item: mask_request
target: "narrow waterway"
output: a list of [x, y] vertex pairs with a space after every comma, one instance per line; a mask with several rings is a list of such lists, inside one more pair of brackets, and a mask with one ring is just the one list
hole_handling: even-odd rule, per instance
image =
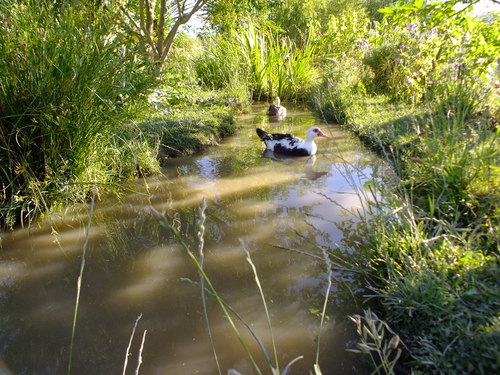
[[[345, 243], [345, 223], [355, 219], [348, 213], [361, 207], [363, 203], [358, 193], [370, 180], [378, 180], [384, 168], [381, 161], [350, 135], [335, 125], [325, 123], [306, 108], [289, 106], [287, 117], [280, 122], [270, 122], [264, 105], [254, 105], [251, 113], [238, 117], [238, 133], [198, 156], [169, 160], [162, 174], [129, 183], [121, 196], [99, 196], [91, 223], [72, 356], [71, 374], [134, 374], [142, 353], [139, 374], [218, 374], [217, 367], [208, 334], [197, 270], [192, 260], [168, 227], [174, 228], [197, 257], [198, 210], [202, 197], [207, 201], [204, 243], [204, 269], [218, 294], [257, 335], [273, 359], [271, 332], [252, 268], [243, 249], [249, 251], [267, 302], [280, 368], [299, 356], [305, 356], [292, 366], [290, 374], [309, 374], [315, 362], [321, 310], [328, 285], [328, 274], [320, 246], [334, 252], [353, 252]], [[67, 374], [78, 278], [90, 207], [82, 205], [51, 216], [31, 227], [3, 234], [1, 238], [0, 265], [0, 374]], [[352, 273], [335, 271], [327, 317], [321, 339], [319, 361], [323, 374], [369, 374], [360, 357], [344, 350], [354, 336], [354, 327], [346, 316], [360, 311], [355, 295], [360, 286]], [[233, 367], [245, 375], [256, 374], [249, 358], [214, 298], [206, 292], [208, 316], [214, 346], [223, 374]], [[255, 134], [256, 126], [274, 132], [289, 132], [302, 137], [313, 124], [319, 126], [330, 138], [317, 140], [319, 154], [312, 158], [285, 158], [263, 153], [264, 146]], [[242, 338], [264, 374], [271, 374], [259, 345], [242, 323], [233, 315]], [[124, 372], [127, 348], [135, 322], [140, 315], [138, 323]]]

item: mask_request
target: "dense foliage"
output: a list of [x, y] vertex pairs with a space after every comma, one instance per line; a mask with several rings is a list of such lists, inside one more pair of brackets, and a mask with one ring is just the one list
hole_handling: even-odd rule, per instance
[[[0, 200], [3, 219], [11, 223], [17, 219], [13, 215], [21, 214], [23, 220], [29, 218], [42, 207], [48, 207], [60, 197], [72, 197], [75, 191], [86, 192], [86, 188], [75, 188], [72, 184], [90, 182], [113, 182], [119, 174], [117, 163], [121, 158], [109, 154], [113, 144], [124, 144], [122, 137], [132, 136], [131, 143], [127, 142], [124, 151], [135, 143], [139, 148], [147, 147], [126, 130], [120, 135], [113, 131], [128, 117], [130, 109], [146, 99], [144, 93], [155, 81], [154, 72], [138, 58], [140, 52], [129, 39], [115, 32], [112, 14], [97, 6], [66, 6], [50, 1], [1, 1], [0, 47], [2, 58], [0, 62], [0, 153], [2, 181]], [[105, 173], [110, 172], [115, 176], [99, 176], [103, 169], [96, 168], [96, 164], [112, 164], [114, 168], [104, 168]]]

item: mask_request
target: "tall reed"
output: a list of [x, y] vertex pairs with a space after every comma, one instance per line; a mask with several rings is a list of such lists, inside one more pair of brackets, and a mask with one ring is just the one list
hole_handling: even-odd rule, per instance
[[214, 88], [246, 86], [255, 99], [268, 98], [278, 96], [284, 99], [304, 99], [308, 91], [316, 81], [319, 76], [315, 63], [316, 55], [316, 49], [313, 43], [307, 43], [299, 47], [289, 38], [280, 34], [273, 29], [255, 25], [249, 22], [240, 29], [229, 34], [217, 36], [205, 39], [206, 53], [194, 60], [198, 76], [204, 85]]
[[109, 136], [129, 117], [131, 108], [145, 99], [144, 93], [155, 83], [153, 71], [138, 58], [140, 51], [116, 29], [112, 13], [102, 5], [90, 4], [77, 6], [66, 6], [50, 0], [33, 1], [23, 0], [11, 1], [1, 0], [0, 52], [3, 57], [0, 61], [0, 157], [2, 179], [0, 206], [3, 218], [12, 223], [21, 216], [25, 220], [62, 197], [74, 197], [79, 193], [84, 195], [89, 192], [80, 185], [67, 185], [68, 182], [77, 182], [89, 167], [102, 158], [102, 144], [108, 145]]
[[81, 262], [79, 275], [77, 281], [77, 291], [76, 295], [75, 308], [73, 318], [71, 337], [69, 348], [69, 354], [68, 363], [67, 374], [70, 375], [72, 368], [72, 364], [74, 341], [75, 336], [76, 332], [76, 327], [79, 307], [80, 301], [81, 289], [83, 277], [86, 261], [86, 256], [88, 248], [88, 243], [90, 235], [90, 229], [94, 211], [94, 207], [96, 194], [97, 190], [97, 184], [94, 183], [92, 200], [90, 205], [89, 216], [85, 234], [85, 238], [82, 250]]
[[171, 223], [168, 217], [158, 212], [153, 207], [152, 210], [158, 218], [160, 224], [171, 231], [178, 242], [186, 252], [196, 268], [201, 277], [206, 284], [206, 288], [215, 299], [221, 309], [224, 316], [227, 320], [242, 346], [247, 354], [252, 365], [259, 375], [262, 373], [246, 343], [243, 338], [241, 333], [237, 326], [231, 310], [218, 293], [200, 262], [204, 258], [198, 259], [179, 231], [176, 225]]
[[[212, 336], [206, 304], [206, 293], [212, 296], [216, 301], [241, 344], [251, 363], [255, 371], [259, 374], [265, 373], [258, 365], [248, 345], [243, 339], [242, 333], [236, 324], [237, 320], [247, 329], [258, 344], [265, 358], [268, 368], [273, 375], [288, 375], [294, 363], [304, 357], [300, 356], [290, 361], [281, 371], [278, 359], [278, 352], [269, 311], [263, 287], [260, 281], [256, 267], [252, 259], [249, 249], [244, 241], [240, 240], [241, 245], [246, 257], [246, 259], [252, 270], [262, 303], [268, 326], [273, 352], [273, 360], [269, 355], [262, 341], [257, 334], [251, 327], [222, 297], [214, 287], [209, 277], [204, 270], [204, 245], [205, 225], [206, 215], [205, 211], [207, 207], [205, 198], [203, 198], [201, 204], [198, 214], [196, 240], [198, 244], [198, 258], [194, 253], [178, 229], [179, 223], [177, 218], [170, 219], [167, 215], [159, 213], [154, 208], [150, 208], [158, 219], [160, 224], [170, 230], [193, 262], [200, 276], [200, 283], [189, 281], [200, 286], [202, 291], [202, 301], [204, 310], [205, 320], [207, 324], [208, 333], [213, 352], [219, 374], [222, 373], [216, 350], [216, 345]], [[331, 284], [331, 271], [329, 271], [329, 288], [326, 294], [322, 315], [320, 331], [322, 330], [326, 312], [326, 305], [328, 301], [329, 291]], [[321, 371], [319, 363], [319, 350], [320, 340], [318, 340], [318, 353], [314, 367], [314, 374], [321, 375]], [[233, 369], [228, 369], [229, 374], [237, 375], [240, 373]]]

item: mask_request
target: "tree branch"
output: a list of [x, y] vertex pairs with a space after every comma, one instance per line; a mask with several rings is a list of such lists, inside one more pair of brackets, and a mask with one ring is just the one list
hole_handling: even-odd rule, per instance
[[177, 19], [171, 29], [167, 35], [163, 44], [163, 50], [161, 51], [160, 62], [161, 66], [163, 64], [173, 43], [174, 38], [177, 33], [180, 26], [188, 22], [194, 14], [202, 8], [206, 4], [208, 0], [196, 0], [196, 1], [189, 12], [185, 13], [186, 0], [176, 0], [177, 9], [179, 13]]
[[144, 21], [145, 14], [144, 16], [144, 0], [140, 0], [139, 5], [139, 10], [140, 28], [142, 30], [144, 30], [145, 26]]
[[145, 30], [144, 30], [146, 34], [151, 36], [153, 35], [154, 11], [156, 3], [156, 0], [145, 0], [146, 21], [146, 26]]
[[159, 54], [161, 54], [163, 50], [164, 39], [165, 35], [165, 23], [166, 19], [167, 7], [166, 0], [161, 0], [160, 13], [160, 19], [158, 24], [157, 41], [157, 50]]
[[[132, 18], [124, 6], [120, 4], [120, 9], [124, 14], [133, 26], [134, 28], [130, 27], [127, 23], [122, 22], [123, 27], [130, 33], [137, 36], [148, 46], [154, 51], [155, 49], [155, 44], [151, 34], [148, 34], [144, 28], [138, 25], [136, 21]], [[141, 23], [143, 23], [142, 21], [141, 19]]]
[[[129, 32], [140, 37], [143, 42], [151, 51], [152, 57], [159, 62], [160, 66], [163, 65], [166, 58], [181, 25], [186, 24], [192, 17], [197, 12], [210, 0], [162, 0], [158, 9], [156, 8], [157, 4], [157, 0], [139, 0], [139, 24], [127, 10], [123, 4], [118, 7], [125, 15], [129, 23], [123, 22], [125, 29]], [[166, 27], [171, 16], [174, 21], [167, 35], [165, 37]]]

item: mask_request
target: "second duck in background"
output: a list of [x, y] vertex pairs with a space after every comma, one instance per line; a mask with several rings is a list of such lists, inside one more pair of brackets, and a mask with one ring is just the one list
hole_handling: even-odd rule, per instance
[[283, 106], [281, 106], [280, 99], [279, 97], [276, 97], [275, 102], [275, 104], [271, 104], [268, 110], [268, 115], [273, 116], [283, 117], [286, 116], [286, 108]]

